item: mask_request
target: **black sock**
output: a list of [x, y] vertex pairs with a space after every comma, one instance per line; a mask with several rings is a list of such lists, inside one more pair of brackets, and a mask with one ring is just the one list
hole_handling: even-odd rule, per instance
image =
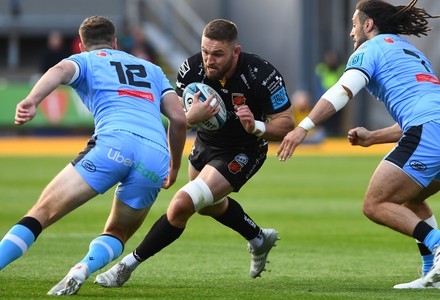
[[173, 242], [180, 237], [183, 232], [185, 228], [177, 228], [170, 224], [167, 218], [166, 213], [160, 217], [152, 227], [143, 240], [139, 246], [135, 249], [134, 253], [136, 259], [140, 261], [144, 261], [158, 252]]
[[415, 228], [412, 236], [417, 240], [422, 242], [424, 241], [426, 237], [433, 228], [425, 222], [424, 221], [420, 221], [416, 226]]
[[421, 256], [429, 255], [433, 253], [422, 243], [419, 243], [418, 241], [417, 245], [419, 249]]
[[216, 218], [215, 219], [224, 225], [234, 230], [244, 237], [246, 240], [250, 240], [258, 236], [260, 232], [260, 227], [246, 214], [241, 206], [238, 202], [228, 196], [229, 204], [224, 214]]
[[26, 227], [34, 234], [35, 238], [35, 241], [42, 231], [42, 226], [39, 221], [34, 218], [29, 216], [26, 216], [19, 220], [17, 224], [18, 224], [22, 225]]

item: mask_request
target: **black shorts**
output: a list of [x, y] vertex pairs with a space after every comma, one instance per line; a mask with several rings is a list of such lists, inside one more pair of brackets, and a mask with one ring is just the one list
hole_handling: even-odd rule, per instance
[[231, 185], [234, 189], [234, 192], [238, 192], [243, 185], [260, 169], [267, 157], [268, 145], [267, 141], [262, 141], [261, 144], [254, 149], [230, 149], [211, 147], [206, 145], [197, 138], [196, 139], [189, 156], [189, 160], [191, 164], [197, 171], [201, 171], [205, 165], [209, 165], [213, 167], [221, 173]]

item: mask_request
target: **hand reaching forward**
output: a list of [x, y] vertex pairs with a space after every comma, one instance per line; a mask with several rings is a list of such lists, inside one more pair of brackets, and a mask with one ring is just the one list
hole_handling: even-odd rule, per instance
[[295, 150], [297, 146], [301, 144], [307, 135], [307, 131], [304, 128], [297, 126], [294, 130], [289, 132], [284, 138], [280, 145], [278, 150], [276, 154], [277, 157], [279, 157], [280, 161], [284, 161], [289, 158], [290, 158], [292, 154]]

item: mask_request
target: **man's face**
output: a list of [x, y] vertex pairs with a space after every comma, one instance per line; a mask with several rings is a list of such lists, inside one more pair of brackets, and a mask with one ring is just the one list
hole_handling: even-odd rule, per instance
[[232, 68], [233, 62], [234, 48], [231, 44], [223, 41], [219, 41], [207, 38], [204, 36], [202, 37], [201, 50], [202, 56], [204, 69], [207, 76], [210, 80], [219, 80], [223, 79], [228, 71]]
[[358, 47], [366, 41], [368, 40], [367, 36], [364, 30], [364, 28], [365, 20], [362, 24], [359, 16], [359, 12], [360, 11], [356, 10], [353, 16], [352, 21], [352, 29], [350, 33], [350, 35], [354, 42], [354, 50], [358, 49]]

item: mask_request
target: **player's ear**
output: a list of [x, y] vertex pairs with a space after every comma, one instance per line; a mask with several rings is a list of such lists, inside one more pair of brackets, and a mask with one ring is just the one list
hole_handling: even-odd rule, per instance
[[233, 54], [236, 58], [237, 57], [240, 55], [241, 51], [241, 45], [237, 44], [234, 46]]
[[115, 36], [113, 43], [112, 47], [113, 45], [113, 49], [118, 49], [118, 46], [117, 39]]
[[364, 27], [364, 28], [366, 32], [370, 32], [370, 31], [374, 30], [374, 20], [372, 18], [368, 18], [365, 20]]
[[80, 51], [82, 52], [86, 52], [87, 51], [83, 43], [81, 42], [79, 43], [78, 43]]

